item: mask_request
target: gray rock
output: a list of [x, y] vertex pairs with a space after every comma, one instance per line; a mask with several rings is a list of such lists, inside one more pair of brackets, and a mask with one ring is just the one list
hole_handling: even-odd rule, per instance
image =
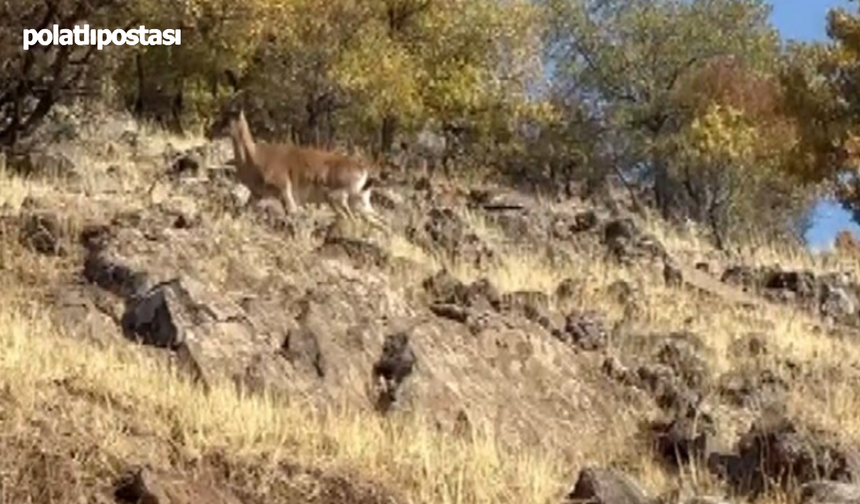
[[694, 496], [684, 501], [684, 504], [732, 504], [732, 502], [725, 497], [713, 496], [705, 496]]
[[197, 331], [197, 328], [209, 324], [243, 319], [243, 312], [240, 307], [224, 301], [201, 283], [187, 276], [182, 276], [177, 279], [156, 285], [147, 292], [130, 298], [122, 321], [123, 329], [132, 337], [138, 337], [145, 344], [163, 348], [174, 348], [186, 342], [190, 331]]
[[822, 479], [844, 482], [856, 481], [860, 473], [860, 452], [855, 448], [843, 445], [837, 441], [834, 435], [824, 432], [809, 430], [781, 414], [764, 415], [740, 438], [736, 454], [724, 454], [712, 453], [707, 464], [711, 471], [723, 477], [737, 492], [755, 497], [775, 486], [787, 490], [796, 485], [801, 485]]
[[424, 219], [423, 225], [417, 226], [409, 226], [406, 231], [406, 238], [420, 245], [428, 250], [439, 251], [446, 255], [454, 261], [480, 268], [487, 267], [498, 263], [499, 255], [486, 243], [450, 208], [435, 207], [430, 210]]
[[581, 312], [576, 310], [566, 316], [565, 331], [571, 342], [582, 349], [592, 351], [604, 348], [609, 344], [609, 333], [606, 328], [603, 318], [597, 312]]
[[231, 205], [235, 208], [244, 208], [248, 204], [250, 200], [252, 195], [250, 190], [244, 185], [240, 184], [236, 184], [230, 192], [231, 200]]
[[390, 262], [391, 258], [389, 253], [378, 246], [372, 243], [363, 240], [338, 236], [327, 236], [322, 244], [317, 250], [321, 257], [339, 257], [348, 259], [358, 266], [363, 268], [375, 266], [376, 267], [386, 267]]
[[860, 504], [860, 485], [849, 483], [834, 481], [818, 481], [802, 485], [800, 493], [802, 504]]
[[61, 220], [54, 212], [39, 212], [23, 215], [19, 236], [20, 243], [26, 247], [40, 254], [50, 256], [67, 256], [68, 250], [63, 238], [64, 232]]
[[845, 287], [838, 286], [828, 283], [824, 283], [822, 289], [820, 311], [823, 316], [831, 318], [835, 320], [842, 320], [856, 315], [858, 308], [858, 301], [855, 295]]
[[397, 400], [397, 393], [406, 378], [410, 376], [416, 363], [416, 355], [409, 342], [409, 335], [403, 331], [386, 336], [380, 358], [373, 366], [373, 375], [379, 386], [379, 390], [376, 405], [377, 409], [384, 412], [388, 411]]
[[566, 497], [565, 504], [651, 504], [651, 500], [644, 492], [637, 483], [621, 472], [615, 469], [585, 468], [580, 473], [573, 489]]
[[665, 260], [663, 267], [663, 276], [665, 284], [672, 287], [680, 287], [683, 283], [683, 274], [679, 265], [674, 260]]

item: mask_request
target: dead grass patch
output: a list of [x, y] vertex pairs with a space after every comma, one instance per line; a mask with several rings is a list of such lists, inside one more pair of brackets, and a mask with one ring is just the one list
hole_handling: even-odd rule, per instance
[[[18, 419], [33, 418], [53, 404], [76, 404], [72, 401], [56, 401], [66, 390], [61, 384], [74, 383], [76, 388], [102, 400], [99, 416], [81, 416], [73, 405], [53, 411], [55, 422], [90, 433], [101, 442], [99, 448], [105, 457], [126, 460], [141, 458], [140, 446], [133, 442], [124, 418], [129, 414], [135, 419], [134, 429], [164, 443], [178, 443], [188, 457], [222, 449], [237, 459], [263, 455], [318, 467], [344, 468], [357, 471], [404, 491], [413, 502], [444, 503], [553, 502], [565, 481], [549, 455], [525, 452], [513, 457], [501, 452], [492, 436], [478, 432], [474, 441], [468, 442], [442, 435], [418, 418], [389, 421], [372, 414], [346, 411], [313, 412], [301, 404], [282, 404], [265, 397], [240, 397], [230, 385], [218, 385], [208, 396], [128, 346], [97, 348], [64, 336], [40, 316], [38, 307], [31, 310], [11, 309], [6, 304], [0, 311], [0, 389], [6, 392], [4, 400], [15, 404]], [[26, 436], [26, 425], [19, 423], [6, 435]]]
[[[316, 412], [301, 403], [284, 404], [265, 397], [241, 397], [228, 385], [217, 386], [206, 396], [128, 344], [97, 348], [66, 337], [43, 316], [44, 307], [28, 308], [21, 301], [34, 299], [34, 287], [57, 284], [74, 265], [61, 260], [33, 255], [12, 242], [1, 242], [0, 274], [13, 273], [0, 307], [0, 404], [9, 405], [0, 416], [6, 439], [26, 444], [36, 433], [29, 419], [42, 417], [51, 429], [65, 428], [99, 441], [96, 453], [72, 470], [92, 474], [109, 473], [112, 460], [148, 459], [155, 464], [169, 464], [169, 448], [178, 446], [187, 459], [218, 450], [237, 460], [263, 456], [313, 466], [345, 469], [368, 475], [405, 492], [411, 501], [444, 504], [554, 502], [572, 481], [579, 467], [560, 467], [551, 453], [525, 451], [515, 454], [501, 452], [491, 431], [480, 429], [474, 441], [450, 438], [418, 418], [383, 419], [368, 413], [337, 409]], [[855, 416], [860, 402], [860, 389], [853, 380], [829, 378], [828, 370], [849, 370], [860, 365], [860, 349], [856, 341], [827, 337], [815, 329], [819, 322], [789, 307], [769, 307], [750, 313], [726, 303], [665, 286], [659, 272], [629, 270], [571, 249], [568, 264], [554, 264], [539, 254], [507, 250], [499, 265], [483, 270], [450, 262], [437, 252], [425, 250], [396, 235], [381, 243], [394, 256], [412, 261], [422, 267], [399, 269], [389, 283], [414, 285], [443, 267], [465, 282], [487, 277], [502, 291], [540, 291], [551, 295], [562, 280], [571, 279], [582, 285], [573, 307], [603, 312], [611, 321], [623, 317], [623, 310], [610, 295], [610, 285], [623, 280], [635, 287], [641, 308], [631, 326], [632, 334], [660, 334], [685, 329], [698, 334], [711, 351], [709, 364], [715, 376], [746, 364], [730, 352], [733, 342], [754, 331], [764, 338], [771, 352], [766, 365], [790, 358], [811, 372], [799, 378], [790, 395], [789, 410], [803, 420], [832, 430], [848, 441], [860, 442], [860, 423]], [[307, 234], [294, 239], [275, 235], [248, 220], [224, 212], [207, 214], [208, 242], [191, 256], [206, 258], [194, 264], [199, 273], [225, 289], [245, 266], [252, 265], [266, 274], [302, 275], [295, 258], [312, 254], [316, 240]], [[630, 449], [638, 412], [622, 410], [601, 439], [584, 439], [582, 465], [604, 465], [626, 460], [632, 473], [655, 495], [677, 485], [679, 480], [656, 464], [650, 453]], [[79, 211], [73, 215], [108, 213], [113, 206], [62, 191], [59, 185], [46, 180], [25, 180], [0, 171], [0, 202], [17, 211], [28, 195], [59, 202]], [[818, 256], [787, 247], [769, 245], [748, 250], [742, 262], [752, 265], [777, 264], [823, 272], [837, 265], [830, 256]], [[645, 225], [669, 250], [704, 259], [714, 252], [696, 229], [678, 231], [654, 220]], [[130, 193], [104, 200], [127, 210], [150, 204], [141, 193], [152, 173], [143, 168], [126, 180]], [[196, 146], [200, 140], [193, 135], [180, 139], [145, 126], [145, 153], [160, 155], [169, 144], [177, 148]], [[476, 213], [464, 212], [464, 220], [489, 244], [505, 242], [501, 232]], [[717, 486], [694, 467], [680, 479], [706, 492]], [[136, 168], [135, 160], [115, 154], [98, 159], [97, 168], [120, 162]], [[762, 503], [784, 504], [783, 496], [770, 496]], [[87, 183], [97, 191], [100, 178]]]

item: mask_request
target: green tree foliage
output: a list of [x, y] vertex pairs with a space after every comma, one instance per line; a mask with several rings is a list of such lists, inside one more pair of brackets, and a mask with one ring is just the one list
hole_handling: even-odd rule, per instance
[[[787, 118], [782, 116], [782, 87], [771, 78], [777, 70], [781, 52], [778, 35], [768, 21], [769, 7], [763, 0], [661, 0], [642, 2], [583, 0], [546, 0], [545, 5], [553, 12], [548, 49], [557, 66], [554, 77], [558, 87], [569, 100], [588, 104], [593, 119], [599, 122], [610, 158], [608, 166], [632, 181], [651, 185], [656, 205], [667, 217], [689, 217], [708, 223], [717, 238], [724, 242], [732, 223], [767, 218], [779, 222], [786, 216], [750, 211], [755, 200], [763, 194], [786, 194], [773, 188], [787, 185], [774, 170], [787, 158], [783, 148], [773, 142], [772, 128], [779, 124], [781, 131], [792, 131]], [[790, 190], [782, 202], [771, 205], [782, 210], [796, 203]]]
[[597, 189], [608, 176], [618, 176], [639, 196], [645, 194], [666, 217], [691, 218], [708, 225], [719, 244], [762, 226], [778, 229], [806, 212], [814, 186], [829, 182], [849, 207], [860, 209], [860, 144], [860, 16], [835, 9], [828, 18], [831, 43], [782, 45], [770, 19], [766, 0], [175, 0], [46, 0], [38, 2], [11, 0], [0, 4], [0, 37], [53, 20], [81, 20], [116, 27], [182, 28], [182, 45], [111, 48], [96, 55], [54, 47], [26, 54], [0, 46], [5, 71], [0, 76], [0, 140], [9, 143], [28, 131], [65, 92], [76, 93], [95, 76], [109, 77], [120, 103], [140, 115], [181, 129], [204, 125], [228, 101], [241, 98], [255, 133], [262, 138], [334, 147], [347, 143], [383, 156], [422, 129], [457, 136], [442, 156], [449, 160], [455, 143], [475, 161], [521, 181], [529, 179], [563, 185], [571, 179], [584, 180]]
[[853, 212], [855, 219], [860, 218], [860, 180], [857, 176], [860, 165], [860, 69], [860, 11], [851, 14], [844, 9], [834, 9], [828, 14], [827, 27], [830, 42], [822, 44], [798, 44], [792, 47], [782, 75], [785, 87], [789, 90], [786, 108], [795, 116], [800, 127], [799, 141], [788, 170], [810, 182], [826, 184], [847, 209]]
[[290, 135], [300, 142], [330, 144], [334, 137], [344, 137], [388, 150], [400, 128], [415, 129], [431, 119], [441, 122], [467, 120], [485, 134], [506, 127], [506, 119], [528, 110], [527, 86], [540, 72], [540, 12], [527, 0], [382, 0], [373, 2], [354, 0], [197, 0], [178, 3], [140, 0], [137, 7], [157, 26], [162, 20], [183, 19], [189, 26], [183, 33], [182, 47], [140, 48], [146, 70], [141, 80], [138, 60], [125, 61], [120, 80], [128, 96], [138, 96], [137, 88], [165, 90], [167, 94], [184, 91], [184, 105], [196, 115], [207, 115], [211, 106], [220, 102], [225, 70], [241, 75], [241, 86], [258, 102], [257, 128], [274, 136]]
[[798, 144], [798, 125], [794, 117], [784, 111], [785, 91], [775, 75], [753, 70], [730, 58], [714, 60], [682, 81], [673, 99], [685, 105], [688, 115], [675, 135], [668, 135], [669, 150], [664, 150], [672, 180], [679, 182], [686, 205], [696, 220], [707, 223], [719, 244], [723, 244], [731, 234], [742, 235], [759, 228], [777, 228], [789, 220], [799, 220], [808, 208], [811, 192], [794, 177], [786, 175], [783, 168], [792, 160]]
[[139, 45], [122, 51], [114, 75], [124, 103], [142, 117], [160, 120], [170, 126], [178, 127], [181, 119], [192, 122], [211, 113], [217, 102], [225, 70], [242, 71], [247, 67], [268, 20], [263, 16], [266, 9], [275, 10], [276, 3], [262, 0], [187, 0], [179, 2], [164, 2], [160, 0], [137, 0], [128, 3], [131, 12], [118, 12], [112, 21], [115, 26], [143, 24], [149, 28], [182, 28], [182, 43], [177, 46], [149, 46]]

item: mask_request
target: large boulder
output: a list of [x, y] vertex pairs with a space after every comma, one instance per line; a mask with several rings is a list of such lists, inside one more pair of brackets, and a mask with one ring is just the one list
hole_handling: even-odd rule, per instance
[[712, 453], [708, 464], [711, 470], [721, 476], [738, 492], [757, 496], [775, 487], [790, 491], [804, 484], [822, 479], [843, 482], [856, 482], [860, 472], [860, 453], [856, 448], [839, 443], [833, 434], [805, 428], [796, 422], [780, 415], [763, 415], [739, 440], [736, 454], [724, 454]]
[[649, 498], [636, 482], [619, 470], [602, 468], [589, 467], [580, 471], [578, 478], [573, 488], [566, 496], [565, 503], [570, 504], [586, 503], [593, 504], [650, 504], [654, 501]]
[[155, 472], [145, 468], [137, 468], [130, 471], [117, 481], [114, 496], [118, 502], [132, 504], [144, 503], [151, 504], [242, 504], [238, 497], [234, 495], [226, 488], [219, 488], [210, 481], [196, 481], [162, 471]]
[[456, 214], [453, 209], [446, 207], [434, 207], [425, 216], [422, 223], [407, 227], [406, 237], [427, 250], [440, 252], [455, 262], [480, 268], [496, 264], [499, 259], [498, 253], [472, 230], [464, 220]]
[[[526, 442], [558, 447], [573, 461], [588, 449], [579, 442], [583, 436], [595, 436], [629, 401], [622, 387], [591, 368], [587, 358], [552, 336], [552, 328], [563, 329], [563, 321], [553, 320], [549, 297], [535, 292], [501, 294], [487, 278], [465, 284], [443, 272], [427, 278], [422, 296], [389, 279], [387, 267], [377, 247], [358, 239], [323, 239], [323, 250], [292, 243], [264, 228], [245, 223], [242, 238], [259, 250], [272, 250], [249, 260], [241, 256], [243, 245], [231, 251], [214, 242], [206, 219], [196, 227], [176, 229], [161, 207], [122, 216], [105, 225], [88, 227], [81, 239], [88, 249], [85, 274], [92, 286], [117, 299], [126, 337], [138, 341], [206, 384], [226, 379], [247, 390], [309, 400], [325, 409], [339, 403], [351, 408], [420, 414], [446, 430], [457, 430], [465, 418], [474, 419], [477, 430], [485, 419], [493, 423], [501, 444], [512, 448]], [[429, 307], [463, 311], [464, 322], [434, 315]], [[220, 277], [209, 272], [223, 261], [231, 267]], [[238, 260], [224, 261], [233, 254]]]
[[653, 260], [664, 261], [668, 254], [664, 246], [652, 235], [642, 231], [631, 217], [611, 220], [606, 223], [603, 228], [603, 242], [607, 249], [609, 256], [623, 264], [630, 264], [642, 260]]

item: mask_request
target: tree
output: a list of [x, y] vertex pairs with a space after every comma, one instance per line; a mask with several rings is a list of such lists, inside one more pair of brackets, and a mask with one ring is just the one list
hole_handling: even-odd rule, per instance
[[128, 95], [134, 96], [137, 88], [185, 90], [185, 104], [203, 118], [220, 99], [215, 83], [228, 68], [240, 77], [240, 85], [257, 103], [248, 103], [251, 125], [265, 137], [290, 137], [301, 143], [332, 145], [338, 139], [351, 139], [380, 153], [388, 152], [400, 130], [413, 131], [432, 119], [442, 125], [464, 122], [480, 135], [502, 135], [513, 118], [530, 111], [528, 89], [535, 77], [540, 75], [540, 14], [530, 0], [382, 0], [374, 2], [345, 0], [199, 0], [174, 3], [138, 0], [138, 8], [152, 20], [187, 19], [191, 25], [181, 47], [141, 50], [147, 71], [147, 85], [139, 85], [134, 61], [128, 60], [119, 75]]
[[279, 3], [269, 0], [185, 0], [177, 2], [165, 2], [158, 0], [133, 0], [126, 12], [115, 12], [111, 24], [123, 25], [129, 22], [145, 24], [152, 28], [182, 28], [182, 44], [177, 46], [139, 46], [124, 49], [113, 75], [126, 105], [142, 118], [155, 119], [168, 126], [181, 129], [181, 118], [191, 123], [210, 113], [218, 100], [220, 88], [224, 86], [223, 74], [227, 69], [240, 72], [246, 68], [261, 39], [261, 33], [269, 21], [263, 14], [266, 10], [274, 10]]
[[722, 247], [730, 236], [752, 232], [756, 228], [777, 228], [786, 221], [800, 219], [807, 206], [803, 197], [809, 192], [798, 180], [782, 171], [795, 152], [798, 141], [798, 126], [794, 118], [784, 111], [784, 91], [775, 75], [753, 71], [730, 57], [714, 60], [681, 80], [672, 99], [686, 115], [676, 133], [666, 136], [666, 148], [661, 150], [665, 156], [671, 178], [680, 183], [681, 191], [677, 196], [687, 212], [698, 221], [708, 225], [718, 245]]
[[350, 45], [336, 66], [335, 78], [357, 106], [346, 111], [358, 123], [380, 125], [380, 150], [385, 153], [390, 149], [398, 126], [414, 131], [433, 118], [443, 125], [461, 122], [469, 123], [479, 136], [493, 136], [508, 126], [507, 121], [517, 116], [528, 101], [527, 88], [540, 74], [540, 16], [531, 2], [520, 0], [501, 2], [494, 0], [387, 0], [373, 4], [354, 44]]
[[670, 178], [666, 161], [659, 149], [661, 138], [678, 130], [683, 116], [671, 98], [679, 79], [714, 58], [732, 56], [753, 68], [768, 68], [778, 53], [778, 36], [768, 21], [769, 8], [762, 0], [659, 0], [651, 2], [638, 2], [587, 0], [546, 0], [546, 4], [553, 14], [548, 53], [556, 68], [554, 77], [568, 94], [575, 95], [590, 103], [593, 113], [614, 140], [613, 150], [616, 163], [629, 175], [641, 175], [652, 182], [657, 205], [666, 215], [674, 209], [676, 186]]
[[783, 84], [788, 90], [786, 107], [796, 118], [800, 129], [799, 141], [787, 170], [809, 182], [824, 184], [856, 218], [860, 218], [860, 181], [857, 176], [860, 166], [860, 72], [860, 12], [850, 14], [844, 9], [832, 9], [828, 15], [827, 30], [830, 41], [824, 44], [797, 44], [792, 47], [782, 75]]
[[[650, 187], [656, 207], [666, 218], [689, 217], [709, 225], [720, 245], [740, 222], [782, 221], [787, 210], [797, 202], [796, 193], [776, 169], [788, 158], [781, 140], [793, 138], [791, 118], [783, 112], [781, 81], [774, 78], [780, 63], [779, 35], [768, 20], [770, 8], [763, 0], [658, 0], [646, 2], [629, 2], [618, 0], [547, 0], [542, 3], [552, 12], [547, 53], [555, 65], [553, 78], [558, 89], [572, 103], [586, 104], [592, 119], [600, 125], [609, 170], [619, 172], [630, 185]], [[765, 195], [771, 195], [773, 212], [743, 211]]]
[[99, 56], [95, 46], [81, 47], [69, 45], [34, 45], [26, 51], [22, 51], [20, 37], [24, 29], [44, 29], [56, 24], [61, 28], [71, 28], [85, 20], [92, 22], [104, 19], [109, 12], [124, 12], [120, 0], [49, 0], [42, 2], [32, 2], [21, 0], [12, 0], [0, 4], [0, 98], [0, 146], [12, 147], [35, 130], [56, 104], [87, 92], [86, 86], [89, 68]]

